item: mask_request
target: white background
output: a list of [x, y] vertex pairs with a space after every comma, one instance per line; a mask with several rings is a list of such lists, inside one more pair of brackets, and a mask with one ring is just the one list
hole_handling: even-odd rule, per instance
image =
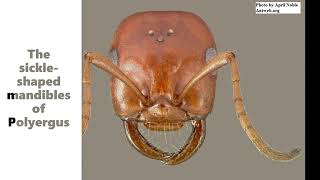
[[[285, 2], [256, 2], [256, 10], [256, 14], [300, 14], [301, 12], [301, 2], [293, 1], [289, 1]], [[269, 10], [272, 12], [266, 11], [268, 12], [257, 12], [257, 10], [261, 11], [262, 10]], [[265, 6], [258, 6], [257, 4], [262, 4]], [[298, 6], [291, 6], [291, 4], [294, 4]]]
[[[81, 180], [81, 1], [64, 1], [60, 0], [52, 1], [35, 0], [21, 1], [11, 0], [13, 1], [0, 1], [0, 18], [1, 22], [0, 35], [1, 60], [0, 71], [0, 159], [0, 179], [3, 180], [77, 180]], [[36, 78], [47, 78], [61, 76], [61, 87], [45, 88], [43, 89], [56, 89], [62, 92], [71, 92], [71, 100], [6, 100], [7, 92], [21, 92], [36, 91], [36, 87], [16, 87], [16, 80], [24, 75]], [[8, 118], [12, 116], [22, 120], [25, 116], [31, 119], [70, 119], [70, 127], [58, 128], [51, 130], [45, 127], [36, 127], [31, 130], [19, 127], [8, 127]], [[35, 73], [19, 73], [18, 67], [26, 62], [33, 63], [33, 61], [46, 62], [59, 68], [58, 72], [45, 74]], [[28, 57], [27, 49], [36, 49], [51, 52], [51, 58], [42, 60], [30, 60]], [[32, 107], [41, 105], [42, 103], [46, 103], [45, 114], [36, 114], [31, 111]]]

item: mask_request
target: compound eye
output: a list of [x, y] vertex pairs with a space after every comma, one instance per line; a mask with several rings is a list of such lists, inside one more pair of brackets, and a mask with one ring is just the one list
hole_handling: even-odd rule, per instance
[[169, 36], [173, 34], [174, 32], [174, 30], [170, 28], [169, 30], [168, 28], [167, 36]]
[[148, 33], [148, 35], [153, 36], [154, 35], [154, 31], [153, 30], [149, 30]]

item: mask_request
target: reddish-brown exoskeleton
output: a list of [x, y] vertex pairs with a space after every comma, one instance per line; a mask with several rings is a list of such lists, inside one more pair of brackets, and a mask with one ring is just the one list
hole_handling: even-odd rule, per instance
[[[137, 13], [126, 18], [119, 26], [114, 36], [110, 51], [111, 55], [110, 59], [96, 53], [90, 52], [85, 55], [83, 83], [84, 88], [83, 117], [83, 124], [82, 131], [86, 131], [90, 112], [91, 97], [90, 88], [90, 63], [111, 74], [111, 89], [114, 109], [116, 113], [123, 121], [128, 139], [133, 146], [141, 153], [151, 158], [161, 160], [167, 164], [178, 164], [190, 158], [197, 150], [203, 142], [205, 135], [205, 119], [212, 109], [214, 100], [217, 75], [215, 71], [227, 64], [231, 65], [233, 96], [236, 114], [244, 130], [257, 149], [273, 160], [280, 160], [284, 161], [293, 159], [300, 153], [298, 148], [288, 153], [284, 153], [276, 151], [266, 144], [261, 137], [253, 127], [246, 114], [240, 92], [239, 74], [234, 54], [230, 52], [223, 52], [217, 53], [213, 35], [201, 18], [191, 13], [174, 11], [154, 11]], [[183, 127], [186, 122], [192, 123], [192, 132], [186, 144], [175, 153], [170, 153], [155, 147], [139, 132], [138, 123], [143, 124], [145, 128], [151, 131], [176, 131]]]

